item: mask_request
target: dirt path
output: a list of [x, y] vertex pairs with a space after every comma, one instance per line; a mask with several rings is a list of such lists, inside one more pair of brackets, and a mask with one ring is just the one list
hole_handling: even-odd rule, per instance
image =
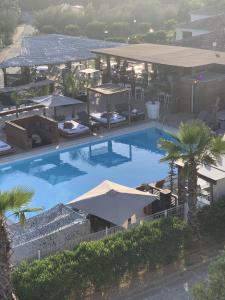
[[18, 26], [16, 31], [13, 37], [13, 43], [9, 46], [0, 51], [0, 62], [20, 54], [21, 42], [23, 38], [24, 37], [33, 34], [34, 30], [34, 28], [30, 25], [23, 24], [19, 26]]
[[[23, 24], [19, 26], [18, 26], [16, 31], [13, 37], [13, 43], [9, 46], [0, 51], [0, 63], [3, 62], [3, 61], [16, 56], [20, 54], [21, 46], [21, 44], [23, 37], [28, 36], [33, 34], [34, 30], [34, 29], [31, 25]], [[3, 87], [3, 75], [1, 69], [0, 72], [0, 88]], [[9, 71], [12, 72], [16, 71], [17, 70], [13, 69]]]

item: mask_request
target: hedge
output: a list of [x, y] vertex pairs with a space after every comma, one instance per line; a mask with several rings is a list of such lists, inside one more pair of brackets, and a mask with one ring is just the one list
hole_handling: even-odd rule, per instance
[[76, 247], [73, 251], [64, 251], [41, 260], [37, 260], [30, 263], [24, 262], [18, 266], [13, 275], [15, 293], [20, 300], [54, 300], [60, 300], [67, 299], [72, 294], [80, 300], [90, 289], [103, 288], [109, 285], [119, 283], [125, 275], [133, 274], [139, 268], [145, 266], [152, 268], [159, 267], [175, 261], [179, 258], [183, 247], [190, 237], [190, 229], [188, 225], [181, 220], [176, 218], [170, 219], [168, 218], [144, 224], [129, 230], [118, 233], [102, 240], [82, 243]]
[[225, 228], [225, 198], [223, 198], [213, 203], [209, 206], [205, 206], [199, 211], [198, 215], [200, 226], [201, 233], [204, 235], [208, 235], [212, 236], [217, 237], [221, 235], [221, 233], [224, 234]]

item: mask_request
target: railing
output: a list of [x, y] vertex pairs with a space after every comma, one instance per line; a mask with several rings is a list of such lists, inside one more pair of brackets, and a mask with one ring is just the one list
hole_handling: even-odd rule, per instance
[[[106, 237], [117, 233], [126, 230], [126, 229], [120, 226], [114, 226], [116, 227], [107, 228], [104, 230], [97, 232], [88, 234], [78, 238], [72, 239], [74, 238], [69, 238], [61, 242], [53, 243], [45, 243], [41, 249], [32, 248], [32, 251], [25, 251], [26, 255], [24, 253], [23, 249], [28, 249], [30, 243], [31, 246], [32, 241], [16, 246], [13, 250], [14, 252], [19, 251], [22, 255], [15, 255], [13, 262], [15, 264], [19, 263], [20, 261], [25, 259], [28, 260], [38, 259], [39, 258], [54, 254], [55, 252], [63, 250], [72, 250], [75, 246], [80, 244], [82, 242], [86, 242], [91, 241], [100, 240]], [[133, 228], [145, 222], [150, 222], [158, 219], [178, 216], [176, 217], [184, 218], [185, 209], [185, 205], [183, 204], [178, 206], [177, 206], [164, 211], [147, 216], [136, 220], [136, 222], [128, 225], [128, 229]]]

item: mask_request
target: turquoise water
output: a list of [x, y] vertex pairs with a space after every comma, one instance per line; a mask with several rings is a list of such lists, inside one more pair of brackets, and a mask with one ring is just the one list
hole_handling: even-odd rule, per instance
[[78, 146], [47, 154], [9, 164], [0, 166], [0, 190], [6, 190], [19, 185], [25, 186], [31, 188], [35, 193], [32, 204], [33, 207], [37, 207], [42, 206], [46, 209], [52, 207], [60, 202], [65, 203], [74, 199], [78, 196], [86, 192], [106, 179], [122, 184], [133, 187], [145, 182], [153, 182], [161, 179], [167, 176], [168, 168], [167, 163], [159, 163], [160, 159], [163, 155], [163, 151], [158, 148], [158, 142], [159, 138], [169, 138], [165, 132], [154, 128], [144, 130], [117, 137], [107, 140], [82, 146]]

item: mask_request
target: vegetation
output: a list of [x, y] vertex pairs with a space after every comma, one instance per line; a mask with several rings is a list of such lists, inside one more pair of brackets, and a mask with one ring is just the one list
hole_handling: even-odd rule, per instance
[[0, 3], [0, 46], [4, 46], [10, 44], [11, 42], [12, 35], [14, 32], [17, 25], [20, 12], [19, 9], [18, 5], [17, 0], [1, 0]]
[[185, 173], [187, 177], [188, 187], [187, 186], [189, 212], [188, 213], [188, 219], [195, 235], [200, 239], [200, 236], [197, 213], [197, 178], [198, 168], [202, 165], [215, 165], [221, 157], [221, 155], [225, 153], [225, 142], [222, 137], [213, 135], [210, 129], [203, 123], [199, 121], [194, 121], [191, 123], [182, 124], [177, 135], [173, 135], [173, 140], [168, 140], [160, 139], [160, 145], [167, 153], [164, 159], [171, 162], [171, 159], [181, 159], [184, 165]]
[[208, 235], [211, 237], [217, 238], [223, 236], [224, 236], [225, 224], [225, 197], [213, 203], [209, 206], [205, 206], [200, 210], [198, 214], [198, 218], [200, 223], [200, 229], [202, 234], [204, 235]]
[[[184, 22], [189, 20], [189, 11], [208, 4], [209, 0], [195, 0], [191, 1], [187, 0], [172, 1], [158, 0], [125, 0], [127, 1], [98, 0], [82, 1], [83, 7], [78, 9], [73, 6], [62, 4], [65, 1], [55, 0], [49, 1], [21, 0], [23, 6], [43, 8], [36, 15], [36, 27], [41, 32], [47, 32], [42, 30], [51, 27], [55, 33], [62, 33], [66, 32], [65, 27], [72, 25], [79, 28], [79, 34], [93, 38], [128, 41], [128, 37], [131, 42], [146, 42], [163, 43], [168, 42], [173, 38], [175, 25], [180, 22]], [[66, 1], [73, 5], [75, 1]], [[221, 3], [216, 3], [216, 5], [222, 5]], [[29, 4], [24, 5], [27, 1]], [[77, 30], [74, 34], [77, 35]]]
[[19, 187], [7, 192], [0, 192], [0, 284], [0, 300], [8, 300], [12, 299], [12, 284], [11, 279], [10, 258], [11, 252], [10, 239], [7, 231], [6, 224], [6, 212], [12, 211], [14, 215], [18, 218], [21, 224], [25, 224], [25, 214], [31, 212], [39, 210], [40, 209], [31, 209], [26, 207], [32, 198], [33, 194], [31, 191]]
[[208, 271], [209, 276], [208, 281], [202, 282], [198, 284], [194, 287], [192, 293], [193, 291], [194, 300], [213, 300], [217, 299], [220, 300], [225, 299], [225, 251], [224, 251], [221, 256], [216, 259], [216, 261], [211, 264], [209, 268], [209, 273]]
[[72, 251], [68, 251], [60, 252], [54, 255], [41, 260], [30, 263], [23, 262], [15, 271], [13, 277], [15, 292], [18, 298], [22, 300], [40, 300], [60, 300], [67, 299], [71, 294], [79, 300], [88, 292], [104, 288], [107, 292], [109, 285], [117, 284], [127, 275], [135, 273], [140, 268], [156, 268], [164, 265], [176, 261], [182, 253], [182, 249], [189, 240], [190, 236], [190, 230], [188, 225], [184, 222], [176, 218], [172, 219], [168, 218], [140, 225], [134, 228], [114, 235], [99, 241], [85, 242], [80, 244]]

